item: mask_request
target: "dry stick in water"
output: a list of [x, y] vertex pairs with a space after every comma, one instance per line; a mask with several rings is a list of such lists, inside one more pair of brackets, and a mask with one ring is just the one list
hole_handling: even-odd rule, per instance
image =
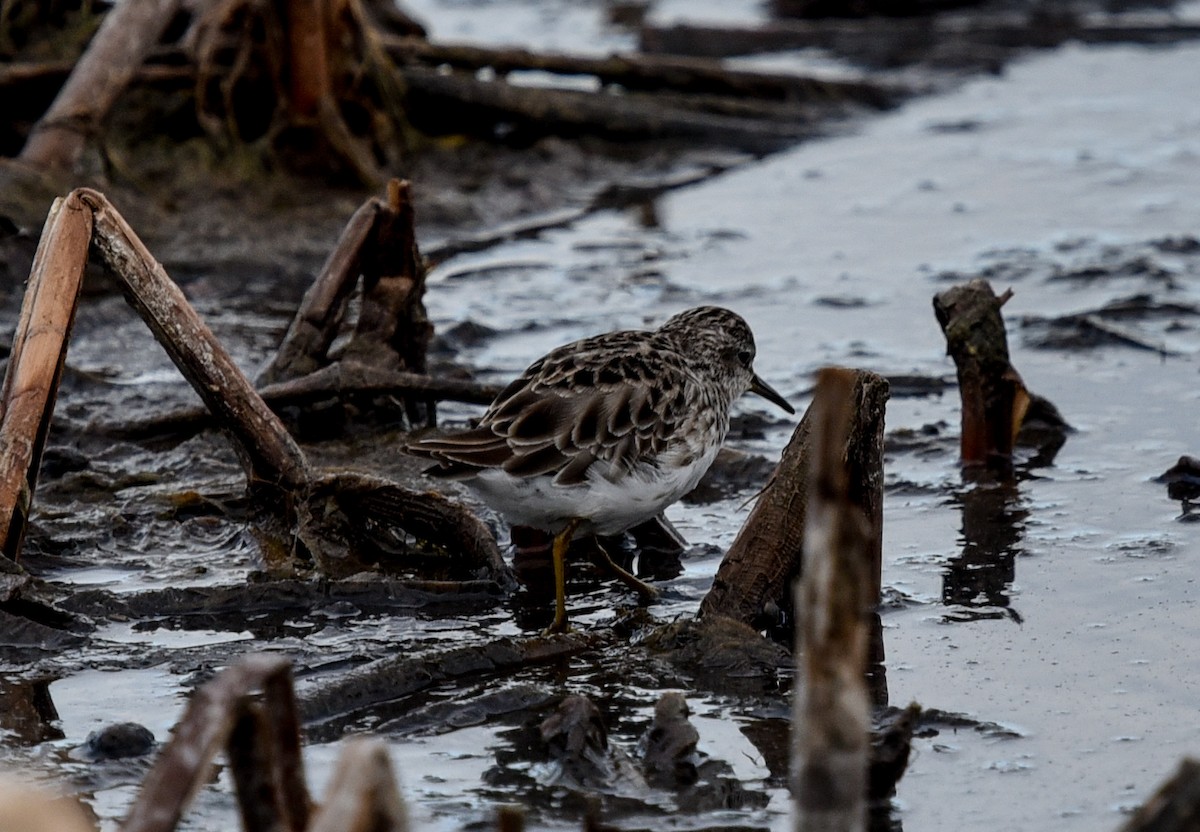
[[[815, 410], [810, 407], [793, 433], [776, 470], [719, 567], [713, 586], [700, 605], [702, 615], [724, 615], [759, 629], [775, 616], [765, 615], [764, 610], [776, 605], [786, 612], [792, 608], [792, 586], [801, 573], [811, 462], [821, 446], [815, 443], [812, 431]], [[854, 387], [851, 425], [842, 445], [838, 446], [849, 468], [849, 499], [863, 510], [875, 529], [871, 547], [872, 576], [876, 595], [869, 603], [877, 603], [881, 574], [884, 416], [890, 388], [886, 379], [868, 370], [852, 371]]]
[[947, 351], [956, 363], [962, 406], [961, 455], [963, 464], [985, 464], [1003, 467], [1010, 465], [1014, 443], [1031, 399], [1020, 376], [1010, 363], [1001, 308], [1011, 296], [1011, 290], [997, 297], [986, 280], [976, 279], [938, 293], [933, 300], [934, 310], [947, 342]]
[[849, 497], [849, 478], [843, 453], [853, 412], [855, 377], [852, 370], [826, 369], [820, 373], [813, 406], [813, 445], [817, 449], [813, 460], [805, 531], [803, 576], [797, 590], [797, 682], [794, 708], [792, 792], [796, 803], [795, 829], [799, 832], [859, 832], [865, 828], [867, 769], [871, 723], [865, 678], [868, 641], [868, 611], [872, 605], [872, 531], [870, 521]]
[[92, 214], [75, 193], [63, 199], [54, 200], [36, 253], [0, 397], [4, 417], [0, 426], [0, 552], [16, 561], [22, 543], [41, 458], [53, 412], [92, 233]]
[[305, 457], [276, 415], [265, 404], [222, 345], [195, 312], [183, 294], [104, 195], [88, 188], [74, 192], [94, 211], [95, 246], [126, 288], [129, 300], [171, 358], [221, 424], [234, 438], [233, 445], [252, 483], [265, 483], [290, 491], [305, 489], [311, 479]]
[[[210, 764], [222, 746], [233, 736], [245, 737], [244, 733], [234, 731], [242, 710], [240, 704], [251, 692], [264, 688], [272, 678], [283, 677], [290, 688], [290, 663], [284, 658], [253, 655], [242, 659], [197, 691], [192, 698], [170, 741], [160, 754], [144, 780], [140, 791], [121, 828], [121, 832], [171, 832], [177, 825], [193, 795], [207, 779]], [[244, 761], [248, 755], [244, 750], [236, 750], [232, 756]], [[307, 806], [308, 799], [306, 789], [300, 797]], [[274, 800], [277, 806], [281, 802], [277, 794]], [[267, 711], [275, 704], [269, 701]]]
[[315, 814], [308, 832], [409, 832], [406, 806], [398, 790], [384, 742], [374, 739], [356, 739], [348, 744], [341, 755], [322, 806]]
[[[363, 304], [355, 332], [343, 357], [357, 363], [424, 374], [426, 367], [426, 349], [433, 332], [423, 304], [426, 271], [415, 239], [413, 207], [409, 182], [394, 179], [389, 182], [387, 200], [369, 199], [356, 211], [305, 297], [273, 361], [257, 379], [261, 385], [303, 378], [328, 364], [328, 353], [343, 320], [348, 299], [360, 275], [363, 279]], [[407, 399], [409, 419], [417, 421], [413, 397]], [[433, 396], [426, 399], [428, 413], [433, 416]]]

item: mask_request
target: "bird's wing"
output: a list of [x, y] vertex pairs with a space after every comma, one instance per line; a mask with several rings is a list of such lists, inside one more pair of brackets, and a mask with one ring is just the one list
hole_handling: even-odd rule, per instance
[[[621, 333], [630, 337], [621, 349], [598, 350], [590, 339], [557, 349], [530, 367], [497, 397], [476, 428], [462, 433], [419, 441], [408, 447], [409, 451], [441, 463], [429, 473], [451, 477], [467, 477], [483, 469], [497, 468], [520, 478], [554, 474], [556, 484], [569, 485], [583, 482], [591, 465], [599, 459], [612, 464], [610, 476], [629, 470], [636, 461], [651, 462], [672, 436], [684, 410], [689, 376], [680, 357], [648, 337], [650, 333]], [[609, 335], [605, 345], [618, 346]]]

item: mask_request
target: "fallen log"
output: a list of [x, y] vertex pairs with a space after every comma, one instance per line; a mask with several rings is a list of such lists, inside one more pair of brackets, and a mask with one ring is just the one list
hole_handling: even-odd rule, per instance
[[1095, 20], [1068, 13], [1047, 15], [948, 15], [908, 18], [882, 17], [774, 21], [758, 27], [713, 26], [689, 24], [642, 27], [639, 46], [643, 53], [714, 58], [817, 47], [874, 65], [897, 65], [926, 59], [951, 43], [974, 49], [974, 56], [962, 48], [953, 54], [961, 61], [989, 65], [1020, 48], [1052, 48], [1073, 39], [1086, 43], [1128, 43], [1167, 44], [1200, 39], [1200, 25], [1176, 20], [1118, 16]]
[[525, 140], [547, 135], [596, 135], [616, 141], [680, 138], [759, 153], [774, 152], [814, 132], [812, 125], [704, 113], [673, 106], [664, 106], [656, 96], [624, 95], [517, 86], [501, 81], [485, 81], [465, 74], [443, 74], [435, 70], [410, 66], [401, 71], [406, 87], [406, 109], [414, 127], [431, 134], [459, 133], [496, 138], [498, 125], [504, 125], [503, 134], [511, 140]]
[[459, 647], [419, 657], [400, 655], [379, 659], [333, 679], [305, 687], [299, 694], [300, 711], [311, 739], [334, 738], [341, 735], [343, 723], [366, 710], [454, 680], [468, 678], [476, 683], [485, 674], [510, 674], [520, 668], [558, 660], [602, 647], [608, 642], [594, 635], [571, 634], [514, 640], [503, 638], [482, 644]]

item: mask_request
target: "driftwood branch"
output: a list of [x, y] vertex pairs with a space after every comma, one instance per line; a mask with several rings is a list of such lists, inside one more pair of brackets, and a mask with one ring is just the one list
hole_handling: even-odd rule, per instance
[[157, 43], [179, 6], [179, 0], [140, 0], [120, 3], [107, 13], [95, 36], [51, 106], [34, 127], [19, 157], [22, 162], [40, 168], [73, 168], [82, 154], [89, 136], [93, 135], [150, 51]]
[[807, 522], [805, 526], [803, 575], [797, 590], [797, 685], [794, 706], [792, 794], [796, 802], [796, 832], [857, 832], [865, 828], [870, 723], [869, 704], [865, 681], [868, 639], [867, 615], [875, 602], [871, 575], [875, 530], [850, 493], [851, 475], [843, 452], [854, 420], [857, 379], [853, 371], [841, 369], [821, 370], [811, 410], [814, 452], [810, 474]]
[[434, 69], [410, 66], [401, 70], [406, 86], [407, 109], [414, 127], [435, 134], [454, 132], [493, 136], [497, 123], [507, 124], [518, 136], [565, 135], [597, 135], [617, 141], [680, 138], [759, 153], [774, 152], [816, 131], [808, 121], [794, 122], [699, 112], [680, 106], [678, 100], [667, 106], [658, 97], [635, 94], [614, 94], [516, 86], [502, 81], [485, 81], [463, 73], [445, 75]]
[[1176, 20], [1152, 21], [1133, 19], [1092, 20], [1068, 13], [1042, 17], [1023, 15], [922, 16], [909, 18], [880, 16], [859, 19], [777, 20], [759, 27], [713, 26], [685, 24], [643, 27], [640, 38], [642, 52], [717, 58], [795, 49], [820, 48], [878, 63], [910, 61], [930, 52], [934, 47], [956, 42], [976, 49], [976, 61], [996, 58], [995, 50], [1010, 50], [1025, 47], [1055, 47], [1071, 39], [1089, 43], [1128, 42], [1154, 44], [1174, 43], [1200, 38], [1200, 25]]
[[[815, 412], [811, 406], [793, 433], [776, 470], [717, 571], [712, 588], [700, 604], [701, 615], [723, 615], [758, 628], [791, 622], [793, 616], [792, 585], [802, 571], [802, 554], [808, 520], [808, 498], [814, 460], [822, 447], [813, 435]], [[881, 575], [882, 545], [883, 438], [885, 406], [890, 392], [887, 380], [871, 371], [846, 371], [853, 379], [852, 406], [848, 414], [849, 426], [837, 451], [848, 467], [848, 498], [866, 515], [873, 529], [869, 550], [871, 575], [875, 596], [869, 603], [876, 604]]]
[[[367, 543], [360, 532], [383, 524], [400, 528], [457, 554], [487, 571], [492, 579], [506, 583], [508, 573], [492, 537], [477, 517], [437, 495], [416, 493], [384, 480], [350, 474], [313, 478], [302, 451], [149, 251], [108, 200], [95, 190], [78, 189], [53, 206], [38, 252], [32, 282], [5, 383], [5, 420], [0, 429], [0, 461], [5, 479], [0, 485], [0, 512], [6, 531], [5, 545], [15, 559], [31, 497], [37, 463], [49, 421], [88, 250], [88, 240], [120, 280], [129, 301], [229, 435], [268, 522], [258, 525], [267, 562], [287, 562], [297, 555], [310, 557], [332, 572], [360, 560]], [[22, 577], [19, 573], [3, 583], [19, 587]]]
[[[360, 397], [394, 396], [439, 401], [453, 401], [484, 405], [489, 404], [501, 390], [500, 386], [461, 379], [445, 378], [391, 370], [341, 360], [302, 377], [268, 385], [259, 389], [259, 395], [277, 413], [287, 407], [302, 407], [334, 399], [345, 401]], [[167, 435], [191, 434], [214, 425], [214, 416], [206, 407], [186, 408], [136, 421], [90, 423], [87, 428], [108, 436], [134, 440], [140, 440]]]

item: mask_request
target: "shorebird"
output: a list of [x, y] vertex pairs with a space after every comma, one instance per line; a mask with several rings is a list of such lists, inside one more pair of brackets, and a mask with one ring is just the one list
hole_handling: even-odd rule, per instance
[[[795, 409], [752, 371], [756, 345], [749, 327], [739, 315], [722, 307], [704, 306], [677, 313], [656, 330], [610, 332], [560, 346], [533, 363], [498, 395], [475, 428], [454, 434], [418, 439], [405, 446], [408, 452], [437, 462], [426, 473], [437, 477], [461, 480], [511, 525], [532, 527], [554, 535], [552, 552], [556, 589], [556, 615], [547, 632], [564, 632], [568, 627], [565, 599], [565, 556], [570, 541], [579, 535], [616, 535], [652, 518], [693, 489], [714, 460], [726, 436], [733, 402], [745, 392], [755, 392], [792, 414]], [[603, 555], [619, 578], [645, 594], [654, 595], [654, 590]]]

